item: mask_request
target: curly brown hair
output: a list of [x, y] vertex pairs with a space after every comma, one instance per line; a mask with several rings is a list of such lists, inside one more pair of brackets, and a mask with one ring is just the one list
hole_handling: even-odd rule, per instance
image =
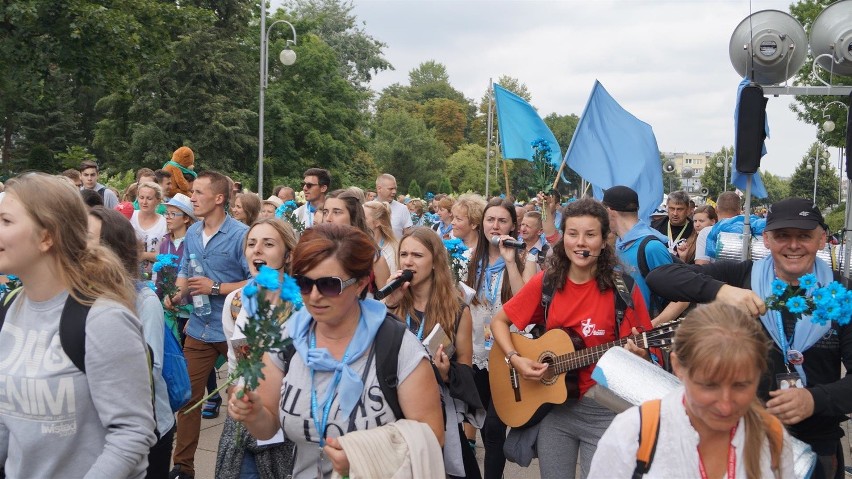
[[[609, 217], [605, 207], [597, 200], [586, 198], [568, 204], [562, 210], [562, 219], [559, 227], [564, 233], [566, 221], [570, 218], [588, 216], [596, 218], [599, 222], [601, 227], [601, 234], [604, 241], [604, 246], [598, 258], [594, 274], [599, 290], [604, 291], [614, 288], [615, 269], [618, 263], [614, 248], [606, 240], [610, 232]], [[565, 286], [570, 268], [572, 263], [564, 247], [564, 242], [560, 240], [553, 245], [553, 253], [548, 259], [544, 281], [545, 286], [551, 286], [552, 290], [562, 291]]]

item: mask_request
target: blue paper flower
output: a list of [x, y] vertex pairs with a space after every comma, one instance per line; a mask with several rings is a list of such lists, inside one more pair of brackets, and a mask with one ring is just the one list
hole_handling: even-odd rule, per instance
[[292, 303], [295, 310], [299, 310], [303, 305], [301, 293], [299, 288], [294, 278], [285, 274], [281, 287], [280, 296], [282, 300]]
[[160, 272], [164, 266], [164, 264], [160, 262], [157, 262], [153, 264], [152, 269], [153, 272]]
[[819, 288], [814, 290], [811, 296], [815, 304], [820, 304], [826, 300], [832, 298], [826, 288]]
[[807, 290], [812, 288], [817, 284], [817, 280], [814, 274], [806, 274], [799, 278], [800, 287], [801, 287]]
[[255, 282], [261, 287], [268, 290], [276, 290], [280, 287], [279, 278], [279, 271], [265, 265], [262, 265], [257, 276], [255, 278]]
[[245, 297], [249, 298], [253, 297], [257, 294], [258, 290], [258, 288], [254, 281], [249, 283], [243, 289], [242, 293], [243, 297]]
[[772, 283], [772, 294], [776, 296], [780, 296], [784, 294], [788, 286], [785, 282], [779, 279], [775, 279]]
[[815, 311], [811, 317], [811, 321], [816, 324], [825, 325], [829, 320], [824, 310], [819, 309]]
[[826, 286], [828, 293], [831, 297], [836, 298], [844, 294], [846, 290], [839, 282], [834, 281]]
[[804, 298], [800, 296], [795, 296], [787, 300], [786, 306], [789, 311], [794, 314], [799, 314], [805, 312], [807, 309], [807, 304]]

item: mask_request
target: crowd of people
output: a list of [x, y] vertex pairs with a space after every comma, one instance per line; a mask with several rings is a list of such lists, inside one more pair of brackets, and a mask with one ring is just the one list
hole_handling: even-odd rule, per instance
[[[435, 195], [427, 200], [399, 197], [393, 175], [379, 175], [373, 191], [335, 184], [329, 171], [314, 167], [304, 171], [299, 206], [295, 189], [281, 184], [265, 200], [219, 172], [194, 170], [194, 152], [181, 146], [162, 170], [139, 169], [134, 184], [119, 193], [100, 183], [98, 165], [88, 161], [57, 176], [31, 172], [9, 180], [0, 199], [0, 272], [23, 286], [5, 288], [0, 307], [0, 477], [64, 477], [193, 478], [202, 420], [227, 412], [216, 461], [217, 478], [409, 477], [502, 478], [507, 460], [507, 425], [497, 412], [488, 367], [494, 348], [512, 371], [525, 381], [546, 381], [552, 365], [517, 351], [520, 339], [560, 328], [587, 349], [622, 339], [628, 351], [674, 373], [683, 384], [655, 404], [659, 423], [654, 461], [637, 462], [648, 404], [616, 414], [589, 397], [594, 363], [569, 376], [577, 391], [522, 429], [535, 445], [541, 477], [794, 477], [790, 437], [806, 442], [818, 456], [813, 478], [843, 478], [842, 424], [852, 410], [852, 379], [840, 371], [852, 367], [852, 335], [847, 317], [812, 323], [808, 314], [766, 306], [779, 281], [794, 291], [808, 274], [822, 286], [843, 278], [816, 256], [826, 243], [826, 224], [810, 200], [793, 198], [774, 203], [758, 226], [770, 255], [758, 261], [717, 261], [719, 233], [742, 230], [741, 199], [733, 192], [722, 193], [713, 205], [695, 205], [685, 192], [669, 193], [664, 214], [651, 221], [639, 217], [639, 195], [626, 185], [608, 188], [600, 201], [590, 198], [562, 201], [558, 194], [542, 194], [526, 205], [501, 197]], [[216, 372], [224, 365], [233, 373], [250, 315], [245, 295], [263, 269], [294, 280], [305, 306], [284, 321], [280, 334], [292, 346], [268, 351], [263, 360], [264, 377], [254, 390], [235, 382], [218, 393]], [[181, 343], [191, 386], [191, 400], [174, 412], [163, 376], [164, 343], [170, 334]], [[671, 351], [644, 349], [628, 338], [684, 316]], [[172, 255], [176, 273], [173, 286], [158, 272], [163, 255]], [[484, 469], [477, 464], [476, 437], [483, 439]], [[285, 300], [270, 294], [273, 306]], [[76, 342], [68, 337], [78, 323]]]

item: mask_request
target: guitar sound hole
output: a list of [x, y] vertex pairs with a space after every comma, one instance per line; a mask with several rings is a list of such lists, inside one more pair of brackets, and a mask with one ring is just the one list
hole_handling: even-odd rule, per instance
[[[547, 385], [551, 385], [555, 383], [558, 377], [551, 366], [545, 372], [543, 376], [540, 380], [542, 384]], [[550, 365], [552, 365], [554, 360], [555, 354], [549, 351], [544, 351], [539, 358], [539, 362]]]

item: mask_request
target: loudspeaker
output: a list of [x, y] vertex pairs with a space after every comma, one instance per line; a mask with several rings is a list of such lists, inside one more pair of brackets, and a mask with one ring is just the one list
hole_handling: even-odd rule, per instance
[[765, 128], [767, 99], [763, 95], [763, 89], [758, 86], [750, 85], [743, 88], [739, 100], [737, 119], [735, 154], [737, 171], [746, 174], [752, 174], [758, 171], [764, 141], [766, 137]]
[[708, 196], [709, 194], [709, 189], [705, 187], [703, 187], [702, 189], [701, 187], [700, 194], [703, 196]]
[[[834, 75], [852, 76], [852, 0], [840, 0], [823, 9], [816, 18], [811, 28], [810, 41], [810, 47], [812, 51], [812, 56], [817, 59], [817, 64], [827, 71], [833, 71]], [[830, 55], [830, 57], [817, 57], [824, 54]]]
[[741, 77], [747, 77], [759, 85], [770, 85], [780, 83], [795, 75], [805, 62], [808, 50], [807, 39], [804, 28], [795, 18], [784, 12], [776, 10], [763, 10], [746, 17], [734, 30], [729, 43], [729, 54], [733, 67]]
[[674, 172], [676, 168], [676, 166], [674, 162], [670, 160], [664, 164], [664, 171], [668, 173]]

